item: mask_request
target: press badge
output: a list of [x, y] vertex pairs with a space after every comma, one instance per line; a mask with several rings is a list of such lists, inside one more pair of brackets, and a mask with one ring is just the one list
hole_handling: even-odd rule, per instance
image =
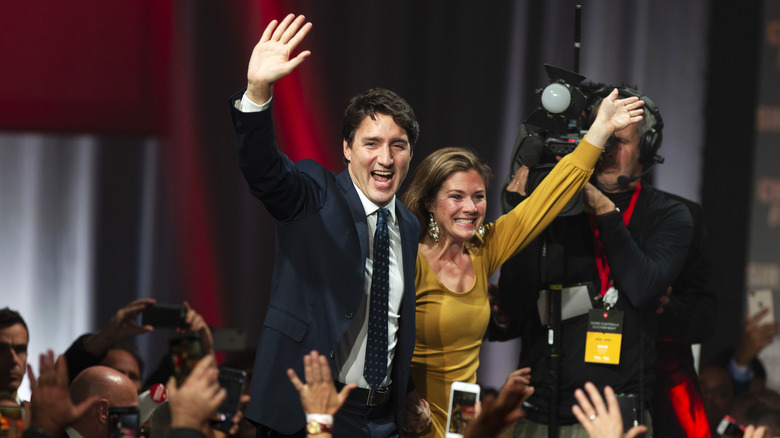
[[593, 309], [589, 311], [588, 327], [585, 350], [585, 362], [608, 364], [619, 364], [622, 339], [623, 319], [623, 311], [613, 309], [609, 310], [599, 309]]

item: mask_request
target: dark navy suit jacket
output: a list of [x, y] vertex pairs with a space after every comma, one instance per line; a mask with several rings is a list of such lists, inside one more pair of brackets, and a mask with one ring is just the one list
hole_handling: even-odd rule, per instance
[[[294, 163], [277, 149], [273, 127], [272, 108], [256, 113], [243, 113], [235, 108], [235, 101], [241, 99], [243, 91], [231, 97], [232, 116], [237, 136], [239, 165], [253, 195], [260, 199], [276, 221], [275, 261], [269, 306], [260, 336], [251, 387], [251, 400], [245, 413], [248, 419], [285, 434], [291, 434], [305, 427], [305, 417], [298, 394], [286, 375], [286, 370], [291, 367], [302, 377], [302, 357], [313, 349], [326, 355], [335, 378], [334, 358], [337, 344], [358, 312], [364, 293], [364, 273], [368, 249], [368, 232], [365, 212], [348, 172], [334, 173], [312, 160], [304, 160]], [[414, 273], [420, 228], [418, 220], [396, 199], [396, 216], [401, 231], [404, 287], [396, 349], [392, 367], [392, 401], [399, 434], [402, 429], [403, 405], [409, 379], [409, 371], [415, 340], [415, 304]]]

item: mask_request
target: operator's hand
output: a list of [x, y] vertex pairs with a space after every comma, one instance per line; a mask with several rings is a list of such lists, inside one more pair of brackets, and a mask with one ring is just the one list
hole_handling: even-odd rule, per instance
[[584, 208], [586, 212], [592, 212], [598, 215], [604, 214], [615, 211], [616, 207], [612, 201], [592, 184], [587, 182], [583, 191], [584, 195]]
[[267, 26], [260, 40], [254, 48], [249, 63], [247, 75], [247, 97], [257, 104], [262, 104], [268, 101], [272, 95], [272, 86], [276, 81], [289, 74], [302, 63], [312, 52], [305, 50], [293, 57], [292, 52], [303, 39], [313, 25], [309, 22], [304, 24], [305, 17], [301, 15], [288, 14], [279, 24], [276, 20], [271, 21]]

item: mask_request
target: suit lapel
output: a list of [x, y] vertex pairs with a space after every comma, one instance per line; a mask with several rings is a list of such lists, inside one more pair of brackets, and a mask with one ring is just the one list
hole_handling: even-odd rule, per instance
[[360, 243], [361, 253], [361, 260], [367, 259], [368, 244], [367, 225], [366, 214], [361, 201], [356, 191], [356, 189], [350, 177], [348, 170], [344, 170], [336, 176], [336, 181], [338, 186], [349, 206], [353, 218]]

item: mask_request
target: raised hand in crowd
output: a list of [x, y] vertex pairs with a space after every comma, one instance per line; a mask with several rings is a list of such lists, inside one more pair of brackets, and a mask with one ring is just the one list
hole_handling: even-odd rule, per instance
[[182, 428], [200, 430], [207, 433], [209, 429], [208, 422], [216, 419], [217, 410], [224, 400], [227, 394], [225, 389], [221, 387], [218, 381], [219, 372], [216, 361], [213, 355], [207, 355], [198, 362], [181, 386], [177, 386], [175, 378], [171, 377], [166, 386], [171, 415], [171, 429]]
[[746, 316], [746, 322], [742, 329], [739, 343], [734, 354], [734, 359], [737, 365], [744, 367], [748, 367], [761, 350], [771, 343], [773, 338], [778, 332], [778, 322], [762, 323], [762, 318], [771, 310], [766, 307], [752, 317]]
[[[574, 392], [579, 405], [572, 405], [572, 412], [591, 438], [618, 438], [623, 437], [623, 421], [615, 393], [609, 385], [605, 387], [604, 392], [606, 403], [596, 387], [591, 382], [587, 382], [584, 387], [585, 391], [578, 389]], [[635, 437], [647, 430], [646, 425], [633, 426], [624, 436], [628, 438]]]
[[287, 369], [288, 377], [300, 396], [304, 412], [308, 415], [325, 416], [325, 421], [331, 421], [327, 426], [332, 426], [332, 418], [345, 402], [350, 391], [358, 386], [354, 383], [346, 384], [340, 392], [336, 392], [327, 359], [315, 351], [303, 356], [305, 383], [301, 381], [293, 369]]
[[121, 308], [110, 318], [107, 324], [98, 331], [85, 337], [83, 343], [83, 347], [85, 351], [95, 356], [100, 357], [105, 355], [111, 346], [140, 334], [150, 332], [155, 329], [149, 325], [138, 325], [136, 322], [138, 315], [146, 308], [156, 303], [156, 300], [151, 298], [144, 298], [135, 300]]
[[534, 389], [530, 384], [530, 368], [523, 368], [510, 373], [505, 383], [499, 391], [499, 395], [490, 408], [482, 409], [478, 414], [477, 418], [468, 425], [463, 438], [470, 438], [491, 437], [495, 436], [508, 425], [523, 417], [522, 403], [533, 394]]
[[53, 352], [49, 350], [44, 354], [40, 354], [39, 367], [39, 375], [36, 379], [31, 366], [28, 363], [28, 373], [31, 390], [31, 400], [30, 404], [32, 416], [30, 423], [32, 428], [52, 437], [58, 437], [62, 435], [64, 428], [83, 416], [87, 410], [101, 400], [96, 396], [88, 397], [77, 405], [73, 405], [69, 390], [69, 380], [66, 359], [62, 356], [58, 356], [56, 360]]
[[214, 352], [213, 336], [210, 328], [201, 314], [194, 310], [186, 300], [183, 303], [187, 310], [185, 321], [184, 328], [178, 329], [179, 332], [188, 332], [199, 333], [200, 335], [205, 354], [213, 354]]

